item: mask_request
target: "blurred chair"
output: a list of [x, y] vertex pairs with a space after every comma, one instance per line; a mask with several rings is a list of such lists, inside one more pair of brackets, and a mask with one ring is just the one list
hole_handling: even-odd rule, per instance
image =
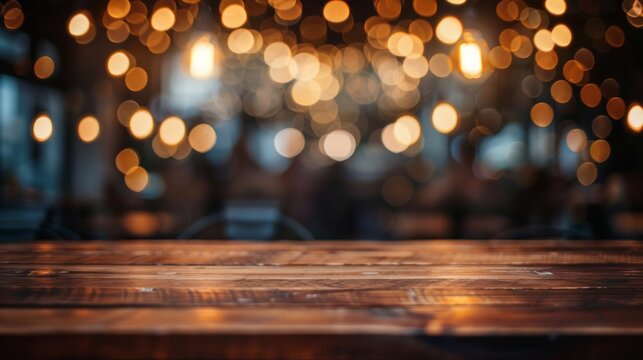
[[293, 238], [301, 240], [313, 240], [314, 238], [311, 232], [302, 225], [290, 217], [282, 213], [275, 202], [251, 202], [242, 201], [229, 203], [222, 212], [212, 214], [198, 220], [178, 235], [178, 239], [215, 238], [220, 236], [213, 236], [212, 228], [223, 226], [223, 234], [225, 238], [235, 240], [270, 240], [280, 238]]

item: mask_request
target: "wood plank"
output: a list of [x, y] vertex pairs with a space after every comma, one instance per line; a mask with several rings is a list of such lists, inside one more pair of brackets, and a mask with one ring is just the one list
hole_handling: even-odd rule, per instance
[[295, 266], [286, 267], [268, 266], [119, 266], [63, 265], [53, 266], [31, 265], [0, 265], [0, 288], [19, 285], [27, 287], [64, 287], [79, 286], [112, 287], [155, 288], [172, 287], [209, 288], [216, 287], [225, 288], [232, 287], [252, 289], [256, 288], [275, 289], [282, 288], [321, 289], [353, 288], [357, 289], [372, 288], [428, 287], [437, 288], [545, 288], [603, 288], [607, 287], [638, 288], [643, 281], [643, 271], [626, 265], [596, 266], [488, 266], [468, 266], [454, 265], [425, 267], [411, 266]]
[[257, 266], [268, 265], [277, 266], [300, 265], [470, 265], [487, 265], [503, 263], [517, 265], [590, 264], [643, 264], [643, 251], [612, 251], [552, 252], [534, 252], [527, 255], [520, 253], [459, 253], [455, 254], [427, 253], [400, 253], [362, 252], [358, 253], [344, 252], [316, 253], [312, 252], [261, 252], [241, 254], [237, 252], [218, 252], [171, 255], [161, 254], [138, 254], [109, 252], [101, 253], [73, 253], [65, 252], [41, 254], [25, 253], [6, 253], [1, 256], [0, 264], [28, 264], [127, 265], [157, 264], [162, 265], [216, 265]]
[[260, 242], [254, 241], [193, 240], [178, 240], [174, 239], [164, 240], [156, 239], [154, 240], [141, 240], [103, 241], [99, 240], [87, 241], [43, 241], [27, 243], [2, 243], [0, 247], [7, 250], [14, 249], [22, 250], [27, 249], [34, 251], [54, 248], [98, 250], [103, 249], [172, 249], [176, 250], [193, 248], [214, 247], [231, 250], [245, 249], [253, 251], [262, 249], [285, 250], [330, 250], [334, 249], [347, 250], [381, 250], [401, 248], [414, 250], [423, 249], [476, 249], [485, 250], [495, 248], [509, 248], [530, 250], [535, 248], [566, 249], [599, 249], [622, 248], [643, 248], [643, 243], [638, 240], [438, 240], [384, 241], [352, 240], [348, 241], [343, 240], [289, 241]]
[[[107, 344], [113, 340], [136, 347], [142, 357], [164, 358], [186, 354], [178, 350], [190, 348], [194, 358], [212, 356], [212, 344], [218, 344], [221, 358], [318, 358], [325, 354], [347, 358], [368, 354], [376, 357], [385, 353], [394, 356], [406, 351], [409, 358], [431, 356], [468, 359], [477, 353], [463, 351], [496, 344], [487, 350], [495, 355], [516, 342], [516, 336], [529, 337], [529, 343], [516, 347], [520, 353], [544, 357], [585, 354], [636, 358], [643, 350], [643, 265], [643, 242], [629, 241], [602, 242], [538, 241], [428, 241], [389, 243], [369, 242], [299, 242], [251, 243], [162, 241], [102, 242], [60, 242], [0, 245], [0, 344], [7, 354], [18, 354], [28, 343], [34, 357], [42, 355], [36, 349], [53, 347], [61, 357], [97, 357], [108, 353], [116, 357]], [[454, 345], [449, 338], [457, 338], [463, 346]], [[552, 343], [552, 338], [575, 339]]]
[[281, 306], [338, 307], [351, 308], [389, 306], [415, 307], [420, 305], [485, 307], [490, 306], [526, 306], [582, 309], [588, 306], [596, 307], [617, 306], [643, 306], [643, 297], [639, 288], [572, 288], [550, 289], [492, 289], [412, 287], [384, 289], [358, 289], [350, 287], [333, 289], [280, 287], [272, 289], [241, 287], [237, 288], [207, 287], [198, 288], [176, 287], [140, 288], [111, 286], [107, 287], [31, 287], [1, 287], [0, 292], [0, 306], [89, 307], [132, 306], [216, 306], [235, 307], [258, 306]]
[[336, 308], [331, 309], [302, 307], [240, 308], [193, 307], [131, 308], [80, 308], [76, 309], [52, 308], [0, 308], [0, 334], [48, 334], [57, 333], [72, 334], [76, 333], [105, 334], [329, 334], [442, 335], [477, 336], [565, 334], [584, 335], [643, 335], [643, 325], [640, 316], [634, 316], [630, 310], [616, 307], [595, 309], [591, 311], [549, 308], [536, 310], [532, 307], [489, 307], [477, 309], [466, 306], [439, 307], [423, 306], [410, 309], [393, 307], [360, 309]]
[[62, 250], [40, 253], [26, 251], [8, 251], [1, 254], [0, 264], [86, 264], [137, 265], [152, 264], [175, 265], [226, 265], [251, 266], [270, 265], [275, 266], [298, 265], [439, 265], [452, 264], [473, 265], [478, 264], [485, 265], [502, 263], [517, 265], [530, 264], [534, 265], [569, 264], [638, 264], [643, 262], [643, 250], [622, 249], [618, 250], [585, 250], [509, 252], [475, 252], [437, 253], [426, 251], [373, 251], [369, 250], [357, 251], [324, 250], [306, 251], [231, 251], [227, 250], [191, 251], [153, 251], [134, 250], [130, 251], [100, 250], [66, 251]]

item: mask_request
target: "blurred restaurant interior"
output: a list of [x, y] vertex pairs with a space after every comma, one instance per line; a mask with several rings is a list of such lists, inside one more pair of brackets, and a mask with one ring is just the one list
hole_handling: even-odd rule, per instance
[[366, 239], [381, 240], [449, 238], [490, 239], [500, 238], [643, 239], [643, 6], [639, 0], [330, 0], [1, 0], [0, 5], [0, 240], [60, 239]]

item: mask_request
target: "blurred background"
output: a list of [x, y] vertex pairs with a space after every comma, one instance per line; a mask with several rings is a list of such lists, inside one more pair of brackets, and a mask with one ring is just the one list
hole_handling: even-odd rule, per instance
[[8, 0], [0, 1], [0, 236], [3, 240], [164, 238], [297, 239], [419, 239], [442, 238], [643, 238], [643, 29], [643, 5], [637, 0], [354, 0], [350, 1], [294, 0]]

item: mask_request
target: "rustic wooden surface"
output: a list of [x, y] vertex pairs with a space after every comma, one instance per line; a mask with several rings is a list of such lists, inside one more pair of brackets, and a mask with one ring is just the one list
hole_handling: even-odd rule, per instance
[[0, 344], [4, 352], [15, 356], [34, 357], [199, 358], [358, 358], [431, 356], [449, 358], [473, 357], [492, 358], [615, 356], [643, 358], [643, 241], [446, 241], [411, 242], [279, 242], [275, 243], [188, 241], [58, 242], [0, 245]]

